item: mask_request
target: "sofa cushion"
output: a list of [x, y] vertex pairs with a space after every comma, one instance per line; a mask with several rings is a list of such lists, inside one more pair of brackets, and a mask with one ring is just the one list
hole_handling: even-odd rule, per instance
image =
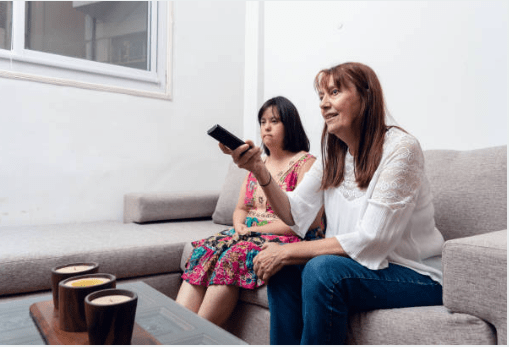
[[393, 345], [399, 344], [408, 345], [449, 345], [456, 344], [463, 345], [476, 344], [483, 345], [496, 344], [496, 335], [492, 326], [479, 318], [466, 314], [452, 313], [443, 306], [430, 306], [426, 307], [419, 307], [378, 310], [354, 314], [350, 317], [347, 341], [350, 344]]
[[219, 195], [219, 191], [191, 191], [189, 192], [174, 192], [152, 193], [132, 193], [124, 195], [124, 223], [134, 222], [139, 223], [159, 221], [198, 218], [206, 217], [210, 218], [215, 208]]
[[258, 288], [254, 290], [245, 289], [241, 289], [239, 295], [240, 293], [240, 301], [247, 303], [254, 304], [258, 306], [263, 307], [269, 309], [268, 300], [267, 288], [265, 284], [264, 286]]
[[233, 221], [232, 216], [238, 201], [241, 186], [244, 179], [249, 171], [239, 168], [232, 162], [230, 165], [214, 211], [212, 215], [213, 221], [218, 224], [229, 225], [233, 225]]
[[500, 230], [507, 229], [507, 146], [496, 147], [467, 151], [439, 150], [428, 150], [424, 152], [425, 158], [426, 172], [430, 182], [433, 198], [436, 225], [446, 240]]
[[[393, 309], [378, 310], [353, 314], [350, 319], [347, 342], [351, 344], [368, 344], [375, 345], [410, 344], [492, 344], [496, 344], [496, 334], [492, 326], [483, 320], [468, 314], [453, 313], [443, 306], [430, 306], [428, 307], [417, 307]], [[249, 307], [256, 307], [268, 310], [268, 302], [266, 285], [254, 290], [240, 290], [239, 306], [245, 310]], [[269, 323], [266, 311], [259, 312], [255, 310], [253, 314], [257, 314], [259, 320], [264, 321], [263, 326], [258, 328], [268, 331]], [[235, 330], [244, 327], [244, 323], [238, 328], [233, 329], [233, 333], [239, 333]], [[254, 339], [253, 343], [258, 344], [259, 340]], [[252, 321], [257, 317], [250, 317]]]
[[507, 229], [475, 236], [447, 241], [444, 246], [443, 253], [444, 283], [444, 305], [454, 312], [461, 312], [474, 315], [487, 321], [497, 328], [499, 344], [507, 344]]
[[3, 227], [0, 230], [0, 238], [2, 242], [2, 250], [0, 254], [0, 278], [9, 280], [0, 281], [0, 295], [13, 294], [50, 289], [50, 268], [64, 264], [83, 261], [92, 261], [100, 263], [100, 271], [113, 274], [119, 278], [124, 278], [167, 273], [178, 272], [184, 244], [195, 239], [207, 237], [226, 228], [207, 219], [206, 221], [175, 221], [171, 223], [158, 223], [141, 225], [132, 223], [128, 224], [114, 221], [51, 225]]

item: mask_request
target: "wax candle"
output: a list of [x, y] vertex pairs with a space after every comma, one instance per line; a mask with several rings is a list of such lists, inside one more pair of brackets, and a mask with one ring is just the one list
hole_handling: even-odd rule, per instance
[[106, 295], [108, 296], [103, 296], [95, 299], [91, 301], [91, 303], [101, 305], [108, 305], [121, 303], [129, 300], [133, 298], [125, 295]]
[[55, 272], [62, 273], [72, 273], [85, 271], [93, 268], [93, 266], [91, 265], [70, 265], [72, 266], [68, 266], [58, 269], [56, 269]]
[[109, 281], [110, 281], [110, 279], [98, 277], [89, 277], [87, 278], [83, 278], [70, 281], [65, 283], [65, 285], [75, 287], [85, 287], [97, 285], [105, 283]]

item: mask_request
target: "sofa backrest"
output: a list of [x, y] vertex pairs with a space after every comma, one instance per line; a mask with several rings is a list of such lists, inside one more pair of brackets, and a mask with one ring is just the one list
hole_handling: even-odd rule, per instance
[[232, 161], [229, 166], [227, 175], [223, 184], [216, 207], [212, 215], [213, 223], [225, 225], [233, 225], [233, 213], [236, 207], [238, 200], [241, 186], [248, 172], [248, 171], [237, 167]]
[[424, 150], [426, 174], [430, 182], [433, 198], [436, 226], [441, 232], [446, 240], [480, 234], [493, 231], [507, 229], [507, 146], [494, 147], [467, 151], [441, 150]]

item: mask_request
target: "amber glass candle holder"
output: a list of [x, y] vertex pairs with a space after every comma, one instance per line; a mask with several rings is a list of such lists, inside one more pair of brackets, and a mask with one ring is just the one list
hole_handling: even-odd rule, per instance
[[116, 278], [114, 275], [101, 273], [71, 277], [64, 280], [59, 283], [59, 326], [61, 330], [69, 332], [82, 332], [87, 331], [84, 304], [85, 297], [90, 293], [104, 289], [116, 288]]

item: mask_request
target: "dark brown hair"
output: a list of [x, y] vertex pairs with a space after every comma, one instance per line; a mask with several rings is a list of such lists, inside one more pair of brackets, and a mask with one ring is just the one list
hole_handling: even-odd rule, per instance
[[[266, 101], [259, 110], [258, 117], [259, 124], [261, 125], [261, 119], [264, 113], [267, 109], [272, 108], [272, 111], [276, 110], [278, 116], [284, 127], [284, 134], [283, 149], [293, 153], [297, 153], [301, 151], [309, 152], [310, 147], [310, 143], [302, 124], [298, 111], [294, 104], [289, 100], [282, 96], [277, 96]], [[270, 151], [262, 142], [262, 147], [266, 155], [270, 155]]]
[[[364, 64], [351, 62], [338, 65], [332, 68], [320, 71], [315, 78], [315, 89], [319, 91], [326, 88], [328, 82], [331, 76], [337, 89], [348, 82], [354, 86], [360, 98], [361, 106], [361, 112], [359, 122], [355, 122], [360, 134], [359, 145], [355, 158], [355, 176], [358, 187], [362, 189], [368, 186], [382, 158], [384, 138], [387, 128], [385, 121], [385, 107], [382, 88], [376, 75], [372, 69]], [[323, 171], [321, 189], [325, 190], [332, 187], [338, 187], [344, 179], [344, 162], [348, 147], [342, 140], [327, 131], [326, 123], [323, 128], [321, 144]]]

